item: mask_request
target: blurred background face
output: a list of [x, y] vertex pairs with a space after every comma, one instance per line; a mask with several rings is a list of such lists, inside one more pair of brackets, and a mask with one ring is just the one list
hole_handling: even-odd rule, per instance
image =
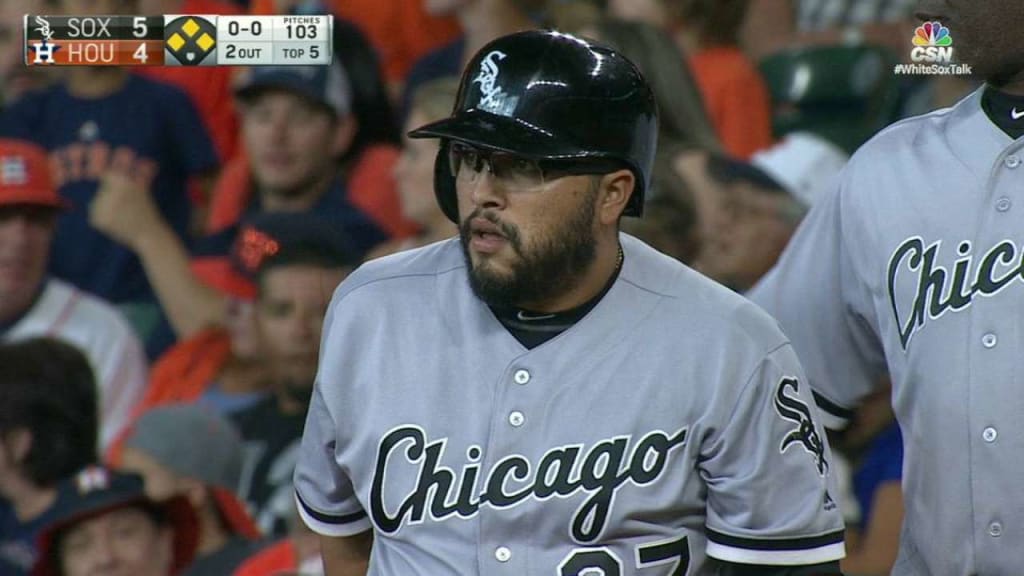
[[55, 214], [52, 209], [33, 207], [0, 207], [0, 320], [10, 316], [15, 313], [24, 311], [31, 303], [43, 279], [46, 269], [55, 220]]
[[169, 529], [158, 527], [145, 512], [137, 508], [123, 508], [83, 522], [70, 529], [61, 541], [60, 558], [64, 576], [168, 576], [172, 559], [172, 535]]
[[286, 196], [299, 195], [336, 169], [336, 160], [343, 151], [336, 149], [336, 132], [338, 125], [329, 112], [299, 96], [279, 91], [268, 91], [255, 97], [242, 108], [242, 131], [245, 147], [251, 160], [251, 168], [257, 185], [271, 193]]
[[257, 360], [260, 354], [259, 339], [256, 329], [255, 318], [255, 305], [254, 301], [230, 297], [227, 302], [225, 318], [225, 327], [230, 335], [233, 355], [237, 358], [245, 360]]
[[662, 29], [668, 25], [666, 12], [663, 0], [608, 0], [608, 14], [614, 18], [629, 21], [640, 21]]
[[723, 204], [723, 216], [708, 243], [707, 259], [708, 273], [724, 284], [741, 291], [749, 289], [774, 265], [790, 237], [792, 226], [786, 224], [779, 215], [786, 198], [761, 191], [747, 183], [729, 185]]
[[311, 391], [316, 374], [322, 324], [333, 291], [346, 275], [346, 270], [325, 268], [309, 265], [282, 265], [265, 271], [261, 280], [261, 292], [257, 310], [257, 319], [263, 352], [278, 385], [294, 391]]
[[[423, 226], [429, 226], [444, 218], [435, 198], [433, 185], [434, 165], [440, 143], [435, 139], [412, 139], [404, 137], [402, 151], [396, 166], [394, 174], [402, 205], [403, 216]], [[414, 111], [410, 114], [404, 132], [412, 130], [427, 123], [428, 119], [421, 113]]]

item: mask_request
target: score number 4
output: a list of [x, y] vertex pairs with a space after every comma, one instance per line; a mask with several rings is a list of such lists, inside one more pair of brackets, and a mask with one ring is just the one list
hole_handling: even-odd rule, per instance
[[[582, 548], [573, 550], [558, 566], [558, 576], [622, 576], [622, 562], [608, 547], [600, 548]], [[636, 550], [636, 563], [638, 569], [672, 562], [672, 576], [685, 576], [688, 572], [690, 557], [687, 536], [680, 538], [641, 545]]]

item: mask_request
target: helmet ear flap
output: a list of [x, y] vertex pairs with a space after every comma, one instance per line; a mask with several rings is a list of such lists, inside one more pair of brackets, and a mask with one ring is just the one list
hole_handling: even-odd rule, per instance
[[449, 151], [450, 141], [442, 139], [435, 161], [434, 170], [434, 185], [435, 195], [439, 206], [445, 216], [451, 221], [457, 225], [459, 224], [457, 196], [454, 176], [451, 173], [451, 168], [449, 162]]

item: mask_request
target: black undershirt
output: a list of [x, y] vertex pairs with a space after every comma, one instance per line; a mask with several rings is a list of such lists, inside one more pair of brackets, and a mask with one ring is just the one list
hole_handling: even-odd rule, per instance
[[982, 108], [991, 121], [1008, 135], [1015, 140], [1024, 135], [1024, 96], [1020, 96], [1008, 94], [991, 87], [985, 87], [982, 98]]
[[566, 311], [549, 314], [533, 312], [516, 307], [503, 307], [488, 305], [501, 324], [527, 349], [532, 349], [552, 339], [571, 327], [590, 312], [601, 300], [611, 288], [617, 279], [622, 265], [619, 265], [600, 293], [581, 305]]

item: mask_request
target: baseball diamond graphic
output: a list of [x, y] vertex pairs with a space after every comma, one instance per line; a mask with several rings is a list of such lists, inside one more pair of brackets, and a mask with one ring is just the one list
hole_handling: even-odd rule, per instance
[[164, 36], [166, 53], [173, 57], [175, 61], [184, 66], [196, 66], [202, 64], [204, 60], [212, 54], [216, 45], [216, 28], [213, 23], [199, 16], [183, 16], [172, 21], [165, 26]]

